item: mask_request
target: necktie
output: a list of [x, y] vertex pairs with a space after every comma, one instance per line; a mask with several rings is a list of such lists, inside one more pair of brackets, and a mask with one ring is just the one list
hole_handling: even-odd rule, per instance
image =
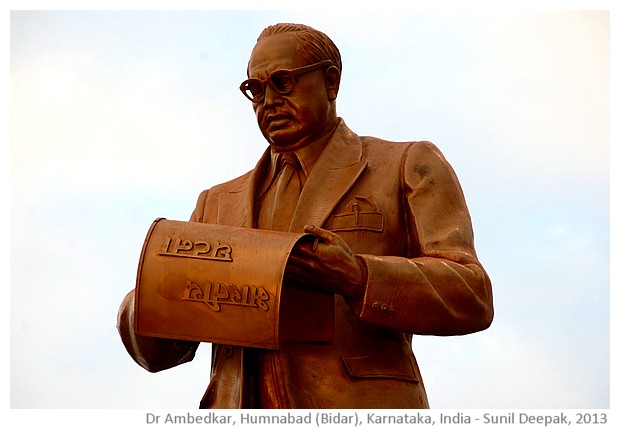
[[288, 231], [301, 191], [303, 179], [303, 171], [297, 157], [294, 152], [284, 152], [280, 158], [279, 162], [280, 166], [280, 171], [275, 184], [275, 190], [271, 215], [271, 230]]

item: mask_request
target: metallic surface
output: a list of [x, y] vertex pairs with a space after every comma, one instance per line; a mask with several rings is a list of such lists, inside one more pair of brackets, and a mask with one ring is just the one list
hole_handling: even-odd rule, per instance
[[135, 327], [137, 335], [274, 349], [278, 348], [281, 341], [302, 340], [312, 342], [328, 342], [333, 338], [334, 310], [334, 295], [306, 291], [289, 287], [283, 289], [283, 277], [289, 255], [296, 242], [311, 238], [307, 234], [267, 231], [218, 225], [156, 219], [147, 234], [140, 259], [137, 276], [135, 307]]

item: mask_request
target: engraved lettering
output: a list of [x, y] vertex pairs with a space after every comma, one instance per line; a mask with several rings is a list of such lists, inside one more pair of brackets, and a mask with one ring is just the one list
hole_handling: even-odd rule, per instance
[[252, 290], [254, 296], [253, 297], [252, 302], [255, 302], [258, 307], [265, 311], [266, 311], [270, 310], [266, 302], [269, 300], [269, 295], [267, 291], [262, 287], [258, 288], [256, 288]]
[[186, 287], [183, 300], [198, 301], [204, 301], [204, 297], [202, 289], [195, 283], [189, 280], [186, 283]]
[[167, 237], [162, 250], [158, 255], [165, 256], [180, 257], [211, 260], [218, 261], [224, 261], [228, 262], [232, 261], [232, 246], [218, 241], [215, 246], [206, 241], [193, 241], [188, 239]]
[[220, 311], [221, 308], [219, 302], [221, 301], [226, 303], [229, 298], [229, 294], [228, 290], [223, 283], [217, 284], [214, 288], [212, 283], [207, 283], [207, 287], [208, 291], [207, 296], [204, 301], [207, 306], [214, 311]]
[[214, 258], [219, 259], [225, 260], [229, 261], [232, 260], [231, 256], [231, 252], [232, 250], [230, 246], [225, 244], [222, 244], [218, 242], [218, 246], [215, 250], [214, 253]]
[[190, 251], [193, 247], [193, 242], [189, 240], [185, 240], [181, 238], [177, 239], [179, 240], [176, 240], [175, 244], [172, 250], [173, 253], [177, 253], [184, 251]]
[[173, 238], [169, 237], [166, 240], [166, 242], [162, 251], [160, 254], [164, 254], [169, 252], [170, 250], [170, 246], [172, 239]]
[[[209, 253], [211, 249], [211, 245], [207, 242], [203, 241], [196, 241], [194, 245], [196, 249], [195, 256], [198, 257], [203, 257], [202, 255], [206, 255], [204, 257], [208, 257]], [[204, 250], [198, 250], [201, 246]]]
[[205, 289], [201, 288], [197, 283], [187, 280], [182, 300], [186, 301], [201, 302], [213, 311], [219, 312], [223, 305], [232, 305], [248, 307], [257, 307], [265, 311], [269, 310], [268, 302], [271, 297], [264, 287], [246, 285], [239, 287], [235, 285], [227, 283], [217, 283], [205, 282]]

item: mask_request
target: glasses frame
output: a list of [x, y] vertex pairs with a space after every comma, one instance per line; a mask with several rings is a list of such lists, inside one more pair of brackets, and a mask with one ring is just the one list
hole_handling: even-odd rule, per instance
[[[312, 64], [292, 69], [279, 69], [272, 72], [269, 75], [266, 79], [251, 78], [242, 82], [239, 88], [245, 97], [249, 99], [253, 103], [259, 103], [264, 100], [266, 92], [266, 85], [268, 84], [273, 90], [282, 95], [290, 94], [294, 89], [296, 81], [296, 77], [323, 67], [333, 65], [332, 60], [325, 60]], [[280, 90], [273, 84], [272, 77], [276, 74], [280, 74], [284, 73], [289, 75], [293, 84], [289, 90]], [[253, 97], [246, 91], [250, 90], [246, 87], [251, 83], [256, 83], [260, 84], [263, 90], [261, 97]]]

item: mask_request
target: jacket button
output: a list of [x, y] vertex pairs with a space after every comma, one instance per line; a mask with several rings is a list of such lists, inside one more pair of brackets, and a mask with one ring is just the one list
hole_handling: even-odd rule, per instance
[[394, 314], [395, 312], [395, 307], [386, 303], [376, 302], [374, 302], [371, 306], [371, 307], [373, 311], [385, 313], [390, 314]]

